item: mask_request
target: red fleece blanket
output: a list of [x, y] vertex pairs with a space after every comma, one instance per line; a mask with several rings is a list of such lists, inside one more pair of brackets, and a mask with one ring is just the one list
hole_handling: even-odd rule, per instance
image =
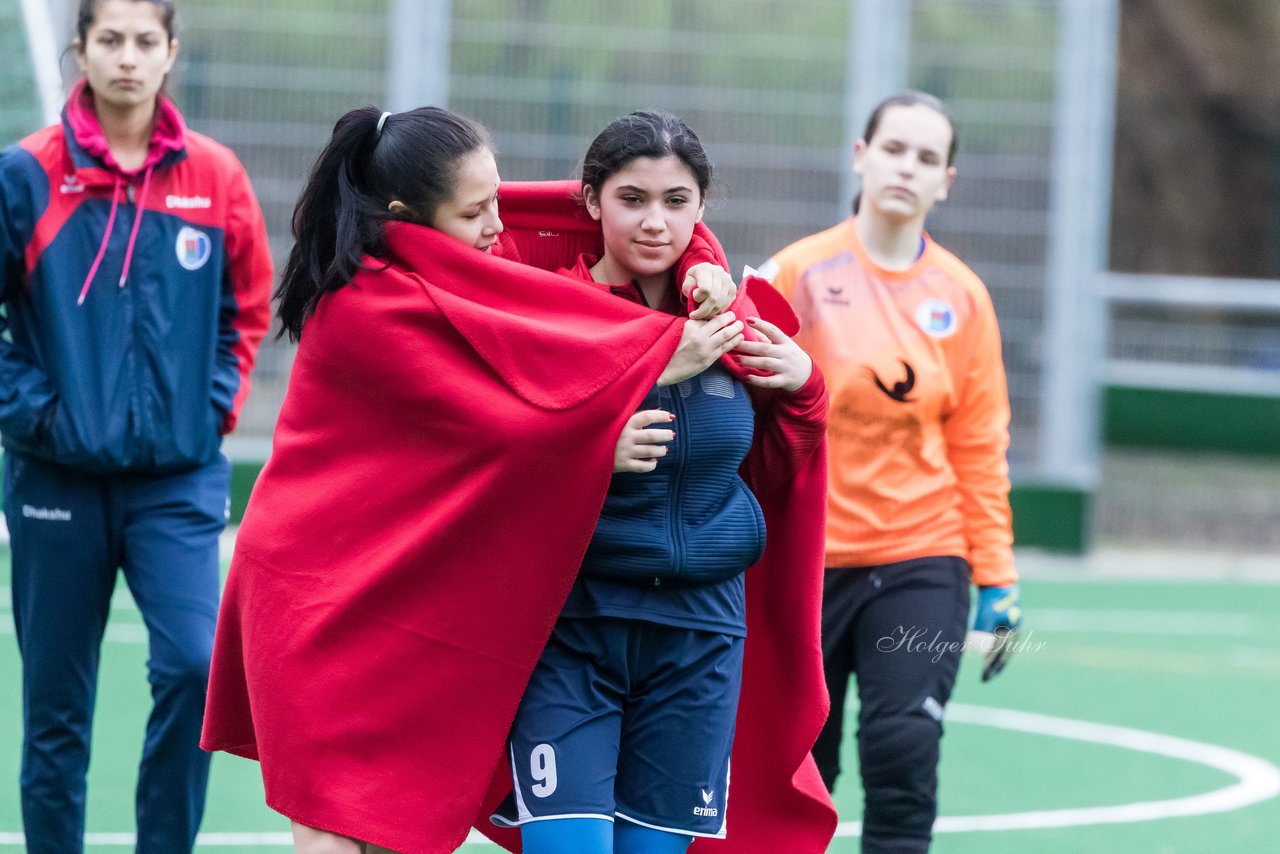
[[[505, 773], [504, 740], [522, 691], [569, 589], [603, 503], [617, 434], [670, 358], [684, 323], [540, 270], [485, 255], [428, 229], [391, 224], [389, 269], [360, 273], [353, 284], [325, 297], [304, 331], [269, 461], [257, 483], [241, 529], [219, 619], [202, 746], [261, 760], [268, 804], [294, 820], [412, 854], [455, 851], [476, 821], [487, 831], [492, 779]], [[751, 623], [727, 842], [711, 843], [723, 851], [822, 851], [836, 820], [806, 753], [825, 713], [816, 624], [821, 560], [821, 505], [767, 495], [760, 496], [770, 525], [770, 547], [800, 539], [785, 572], [748, 575]], [[779, 501], [796, 532], [773, 528]], [[807, 494], [805, 474], [794, 481]]]

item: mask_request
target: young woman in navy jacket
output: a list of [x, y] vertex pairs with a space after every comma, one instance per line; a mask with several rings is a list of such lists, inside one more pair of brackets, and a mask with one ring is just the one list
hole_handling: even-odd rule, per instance
[[[749, 620], [746, 571], [765, 557], [766, 515], [754, 491], [770, 489], [822, 455], [826, 408], [826, 387], [810, 359], [779, 327], [755, 315], [747, 287], [729, 310], [709, 322], [745, 324], [750, 338], [718, 362], [664, 374], [629, 421], [616, 445], [612, 483], [576, 580], [522, 700], [511, 735], [510, 755], [515, 794], [494, 821], [519, 826], [526, 854], [553, 852], [683, 852], [696, 837], [728, 838], [733, 851], [758, 850], [726, 824], [729, 776]], [[581, 190], [586, 210], [602, 227], [603, 254], [580, 257], [566, 273], [657, 311], [681, 315], [685, 309], [674, 274], [702, 216], [712, 170], [698, 137], [678, 118], [661, 112], [634, 112], [599, 133], [585, 156]], [[820, 566], [789, 566], [797, 590], [818, 577]], [[791, 625], [798, 637], [805, 634], [802, 620]]]
[[73, 49], [84, 78], [71, 89], [60, 121], [0, 152], [0, 299], [0, 427], [4, 448], [4, 509], [11, 536], [13, 610], [23, 665], [24, 736], [20, 791], [28, 852], [82, 851], [89, 746], [100, 648], [118, 570], [122, 570], [149, 632], [148, 674], [154, 705], [147, 726], [137, 790], [138, 851], [191, 851], [202, 813], [210, 758], [198, 746], [218, 597], [218, 540], [228, 512], [229, 465], [220, 452], [221, 437], [232, 429], [249, 388], [248, 376], [268, 322], [272, 268], [260, 209], [241, 164], [227, 148], [191, 130], [161, 89], [177, 55], [173, 0], [81, 0]]

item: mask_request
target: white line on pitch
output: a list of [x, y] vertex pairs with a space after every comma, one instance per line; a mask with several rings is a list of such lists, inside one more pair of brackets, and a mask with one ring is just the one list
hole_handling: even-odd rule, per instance
[[[1280, 768], [1258, 757], [1222, 747], [1141, 730], [1018, 711], [953, 703], [947, 710], [947, 722], [984, 726], [1100, 744], [1182, 760], [1215, 768], [1237, 778], [1237, 782], [1217, 790], [1187, 797], [1107, 806], [972, 816], [945, 816], [938, 819], [933, 830], [938, 833], [1054, 828], [1136, 822], [1233, 811], [1280, 795]], [[200, 834], [200, 845], [219, 846], [254, 844], [266, 846], [292, 845], [290, 834], [216, 834]], [[92, 844], [133, 846], [133, 834], [90, 834], [85, 838]], [[835, 835], [849, 837], [861, 835], [861, 822], [841, 822]], [[0, 834], [0, 845], [22, 845], [22, 834]], [[492, 846], [475, 830], [466, 841]]]
[[[1236, 783], [1208, 793], [1179, 798], [1096, 807], [971, 816], [939, 817], [934, 826], [935, 833], [1054, 828], [1138, 822], [1233, 811], [1280, 795], [1280, 768], [1261, 758], [1222, 747], [1140, 730], [1004, 709], [952, 704], [946, 711], [947, 722], [978, 725], [1101, 744], [1188, 761], [1218, 769], [1238, 779]], [[860, 822], [841, 822], [836, 836], [858, 836], [861, 830]]]

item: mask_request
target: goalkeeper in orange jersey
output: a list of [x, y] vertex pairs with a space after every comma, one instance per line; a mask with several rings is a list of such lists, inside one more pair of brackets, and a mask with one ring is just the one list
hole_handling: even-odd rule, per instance
[[1013, 560], [1007, 460], [1009, 407], [998, 327], [988, 292], [976, 275], [923, 232], [924, 220], [935, 203], [945, 199], [955, 175], [956, 129], [941, 100], [910, 91], [887, 99], [875, 109], [854, 152], [854, 170], [863, 182], [850, 219], [781, 250], [761, 271], [792, 301], [803, 326], [795, 339], [813, 358], [826, 377], [830, 393], [829, 472], [822, 639], [831, 715], [813, 750], [829, 790], [838, 776], [845, 701], [850, 675], [856, 676], [860, 705], [857, 737], [864, 794], [863, 854], [919, 854], [928, 850], [936, 811], [937, 767], [944, 709], [952, 691], [968, 622], [971, 583], [979, 587], [976, 629], [995, 635], [983, 680], [1002, 670], [1022, 615]]

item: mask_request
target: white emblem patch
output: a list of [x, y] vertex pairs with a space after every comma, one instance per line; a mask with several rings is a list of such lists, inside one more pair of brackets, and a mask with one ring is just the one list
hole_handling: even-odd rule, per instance
[[955, 332], [958, 323], [955, 309], [948, 303], [942, 300], [932, 299], [921, 303], [916, 311], [915, 318], [918, 326], [929, 335], [938, 338], [947, 338]]
[[177, 258], [182, 267], [190, 271], [198, 270], [206, 264], [211, 254], [212, 245], [210, 237], [205, 233], [196, 229], [185, 226], [178, 232], [175, 249]]

